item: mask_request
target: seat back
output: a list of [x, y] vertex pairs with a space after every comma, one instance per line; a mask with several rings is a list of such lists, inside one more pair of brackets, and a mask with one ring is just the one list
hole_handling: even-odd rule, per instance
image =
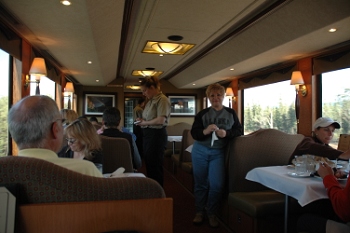
[[348, 134], [340, 134], [340, 136], [338, 144], [337, 150], [346, 151], [350, 149], [350, 135]]
[[101, 140], [101, 144], [103, 156], [103, 173], [111, 173], [120, 167], [124, 167], [126, 172], [133, 172], [132, 157], [131, 151], [130, 144], [128, 140], [123, 138], [117, 138], [100, 135]]
[[249, 135], [240, 136], [233, 139], [229, 142], [228, 154], [229, 158], [229, 192], [261, 191], [267, 189], [266, 187], [254, 182], [249, 181], [245, 179], [246, 174], [251, 170], [256, 167], [270, 166], [287, 165], [290, 157], [297, 145], [303, 140], [304, 136], [300, 134], [288, 134], [275, 129], [261, 129]]
[[191, 130], [189, 129], [185, 129], [183, 133], [182, 146], [182, 148], [180, 154], [180, 161], [183, 162], [192, 162], [192, 160], [191, 153], [186, 150], [189, 146], [193, 145], [194, 141], [194, 140], [191, 134]]
[[[183, 122], [179, 122], [179, 123], [174, 124], [166, 127], [167, 133], [170, 136], [181, 136], [184, 130], [187, 129], [191, 129], [192, 125], [191, 125], [188, 123]], [[172, 146], [173, 146], [172, 142], [168, 142], [166, 148], [172, 151]], [[181, 143], [175, 143], [175, 150], [180, 150], [181, 148]]]
[[19, 190], [20, 196], [15, 198], [22, 204], [64, 202], [77, 202], [90, 201], [113, 200], [143, 199], [154, 198], [162, 198], [166, 196], [163, 189], [155, 180], [143, 177], [107, 178], [101, 178], [85, 175], [65, 168], [44, 160], [40, 159], [17, 156], [0, 157], [0, 186], [15, 184], [19, 186]]

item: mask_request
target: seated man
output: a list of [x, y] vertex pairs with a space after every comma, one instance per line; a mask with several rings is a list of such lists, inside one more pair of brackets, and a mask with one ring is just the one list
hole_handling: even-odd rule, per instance
[[61, 149], [63, 137], [63, 120], [54, 100], [46, 96], [29, 96], [22, 99], [12, 106], [8, 115], [8, 128], [12, 137], [17, 144], [19, 149], [18, 155], [21, 156], [43, 159], [71, 170], [87, 175], [98, 177], [103, 177], [102, 173], [100, 172], [92, 162], [84, 160], [78, 160], [66, 158], [59, 158], [56, 153]]
[[117, 108], [113, 107], [111, 107], [104, 110], [102, 118], [102, 122], [104, 126], [104, 129], [101, 135], [109, 137], [125, 138], [129, 141], [131, 150], [133, 166], [135, 170], [141, 167], [141, 159], [135, 142], [130, 134], [122, 132], [119, 128], [120, 121], [121, 119], [120, 112]]

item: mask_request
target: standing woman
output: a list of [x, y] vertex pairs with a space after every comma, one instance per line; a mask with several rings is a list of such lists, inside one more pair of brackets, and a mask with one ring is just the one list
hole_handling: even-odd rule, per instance
[[222, 105], [225, 94], [225, 88], [219, 84], [216, 83], [209, 86], [206, 91], [207, 98], [210, 100], [211, 106], [199, 112], [196, 116], [190, 133], [195, 140], [192, 150], [192, 159], [194, 179], [194, 190], [196, 213], [193, 223], [198, 225], [202, 223], [204, 218], [204, 213], [206, 210], [209, 220], [210, 227], [218, 227], [219, 224], [215, 215], [219, 207], [224, 186], [225, 175], [224, 156], [225, 147], [229, 139], [242, 135], [242, 127], [234, 110], [226, 107]]
[[162, 187], [164, 178], [163, 169], [163, 161], [164, 153], [167, 143], [167, 134], [166, 127], [169, 121], [171, 108], [169, 100], [160, 90], [160, 83], [157, 77], [153, 77], [142, 80], [141, 84], [141, 89], [143, 94], [149, 100], [145, 106], [142, 117], [135, 120], [140, 121], [137, 125], [141, 126], [143, 133], [143, 154], [146, 166], [147, 176], [157, 181]]

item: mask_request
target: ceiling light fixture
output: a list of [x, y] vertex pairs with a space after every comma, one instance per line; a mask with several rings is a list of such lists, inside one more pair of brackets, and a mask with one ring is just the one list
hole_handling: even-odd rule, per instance
[[329, 32], [336, 32], [338, 30], [336, 28], [333, 28], [329, 29]]
[[167, 42], [161, 42], [151, 41], [147, 41], [147, 42], [142, 52], [146, 53], [157, 54], [164, 54], [181, 55], [185, 54], [188, 51], [195, 46], [194, 45], [194, 44], [177, 43]]
[[133, 70], [132, 75], [135, 76], [151, 77], [152, 76], [156, 77], [160, 76], [163, 72], [164, 71], [147, 70]]
[[70, 6], [71, 4], [72, 3], [68, 0], [64, 0], [60, 1], [60, 3], [66, 6]]

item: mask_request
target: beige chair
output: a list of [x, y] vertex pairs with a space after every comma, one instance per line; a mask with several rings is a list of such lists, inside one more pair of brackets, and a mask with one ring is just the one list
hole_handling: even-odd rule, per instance
[[[166, 127], [167, 133], [170, 136], [181, 136], [184, 130], [187, 129], [191, 129], [192, 125], [188, 123], [183, 122], [179, 122], [179, 123], [174, 124]], [[171, 159], [171, 157], [173, 153], [173, 142], [170, 142], [168, 141], [165, 152], [164, 153], [164, 168], [172, 172], [173, 170], [173, 163]], [[176, 142], [175, 145], [175, 154], [179, 154], [179, 152], [181, 148], [181, 142]]]
[[194, 143], [194, 140], [189, 129], [187, 129], [183, 131], [182, 147], [180, 152], [177, 156], [176, 154], [172, 156], [172, 158], [175, 164], [176, 168], [177, 171], [175, 175], [178, 180], [182, 184], [191, 192], [193, 192], [193, 188], [194, 184], [192, 166], [192, 157], [190, 152], [186, 151], [186, 149]]
[[102, 146], [103, 160], [103, 173], [111, 173], [113, 172], [120, 167], [124, 167], [125, 168], [125, 172], [133, 172], [132, 157], [130, 146], [130, 145], [127, 139], [110, 137], [100, 135], [101, 139]]

